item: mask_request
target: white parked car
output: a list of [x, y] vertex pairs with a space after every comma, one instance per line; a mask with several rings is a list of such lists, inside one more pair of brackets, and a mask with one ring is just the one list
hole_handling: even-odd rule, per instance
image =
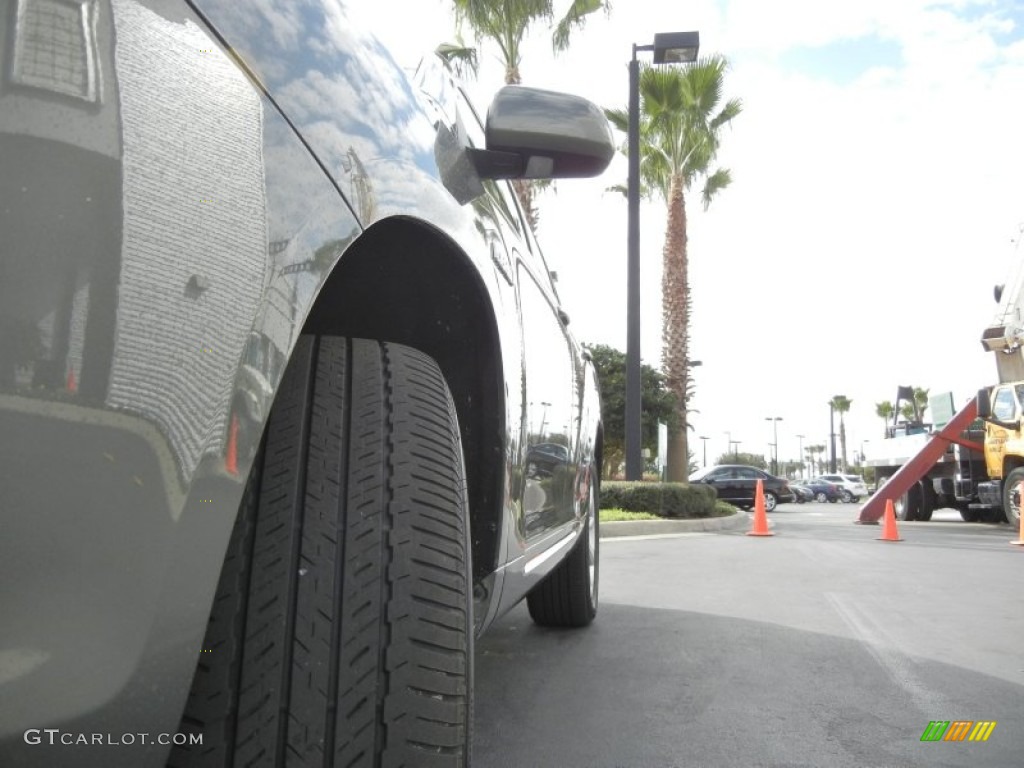
[[840, 486], [841, 490], [841, 498], [843, 502], [857, 502], [860, 498], [868, 496], [869, 492], [863, 478], [857, 475], [849, 474], [826, 474], [818, 477], [817, 480], [822, 480], [833, 483]]

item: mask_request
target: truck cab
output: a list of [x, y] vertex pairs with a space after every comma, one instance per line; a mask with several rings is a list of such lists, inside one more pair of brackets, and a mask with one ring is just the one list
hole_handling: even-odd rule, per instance
[[985, 421], [984, 453], [986, 468], [990, 481], [979, 485], [979, 495], [983, 501], [1002, 508], [1010, 524], [1020, 525], [1020, 483], [1024, 481], [1024, 439], [1021, 428], [1024, 415], [1024, 381], [1001, 383], [989, 389], [980, 390], [977, 397], [978, 415]]

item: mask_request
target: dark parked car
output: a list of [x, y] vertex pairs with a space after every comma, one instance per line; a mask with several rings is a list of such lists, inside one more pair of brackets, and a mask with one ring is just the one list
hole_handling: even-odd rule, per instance
[[757, 481], [762, 479], [766, 511], [772, 511], [780, 503], [794, 502], [796, 498], [787, 481], [758, 468], [742, 465], [717, 465], [704, 468], [690, 476], [689, 481], [693, 483], [699, 482], [713, 486], [718, 494], [718, 498], [745, 509], [754, 506]]
[[789, 485], [795, 496], [795, 501], [800, 504], [815, 500], [813, 491], [802, 483], [802, 481], [790, 481]]
[[270, 764], [460, 766], [469, 762], [474, 638], [524, 597], [540, 625], [580, 627], [594, 619], [598, 597], [598, 498], [603, 433], [593, 364], [569, 330], [549, 269], [508, 180], [595, 176], [616, 152], [602, 109], [578, 97], [523, 87], [498, 90], [486, 114], [476, 112], [439, 58], [410, 77], [360, 22], [370, 0], [251, 3], [232, 0], [7, 2], [0, 25], [0, 457], [0, 585], [0, 765], [125, 766]]
[[838, 486], [840, 491], [842, 501], [850, 503], [854, 503], [869, 495], [867, 487], [862, 477], [851, 474], [827, 474], [815, 479], [835, 484]]
[[814, 500], [820, 503], [830, 502], [834, 503], [842, 500], [842, 488], [836, 484], [819, 478], [806, 481], [803, 485], [812, 492]]

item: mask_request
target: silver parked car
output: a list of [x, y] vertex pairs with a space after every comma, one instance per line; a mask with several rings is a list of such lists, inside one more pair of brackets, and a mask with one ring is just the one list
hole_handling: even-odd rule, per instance
[[571, 332], [543, 256], [507, 179], [593, 176], [602, 172], [615, 152], [609, 126], [598, 107], [577, 97], [518, 86], [499, 90], [486, 114], [476, 112], [439, 60], [409, 77], [358, 20], [366, 0], [253, 3], [224, 0], [12, 0], [0, 16], [0, 222], [0, 765], [113, 766], [287, 764], [457, 766], [469, 762], [474, 638], [524, 597], [536, 623], [580, 627], [594, 619], [598, 596], [597, 514], [603, 431], [593, 365]]

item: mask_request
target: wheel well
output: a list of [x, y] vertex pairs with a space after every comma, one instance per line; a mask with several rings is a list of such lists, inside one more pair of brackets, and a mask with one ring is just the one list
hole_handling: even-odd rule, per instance
[[433, 357], [446, 377], [457, 410], [465, 457], [470, 515], [474, 576], [477, 581], [497, 567], [504, 473], [505, 397], [499, 338], [490, 296], [474, 264], [450, 241], [436, 230], [410, 218], [393, 218], [376, 222], [350, 246], [325, 282], [302, 332], [382, 340], [404, 344]]
[[1024, 466], [1024, 458], [1017, 456], [1005, 456], [1003, 464], [1003, 475], [1004, 481], [1013, 470]]

